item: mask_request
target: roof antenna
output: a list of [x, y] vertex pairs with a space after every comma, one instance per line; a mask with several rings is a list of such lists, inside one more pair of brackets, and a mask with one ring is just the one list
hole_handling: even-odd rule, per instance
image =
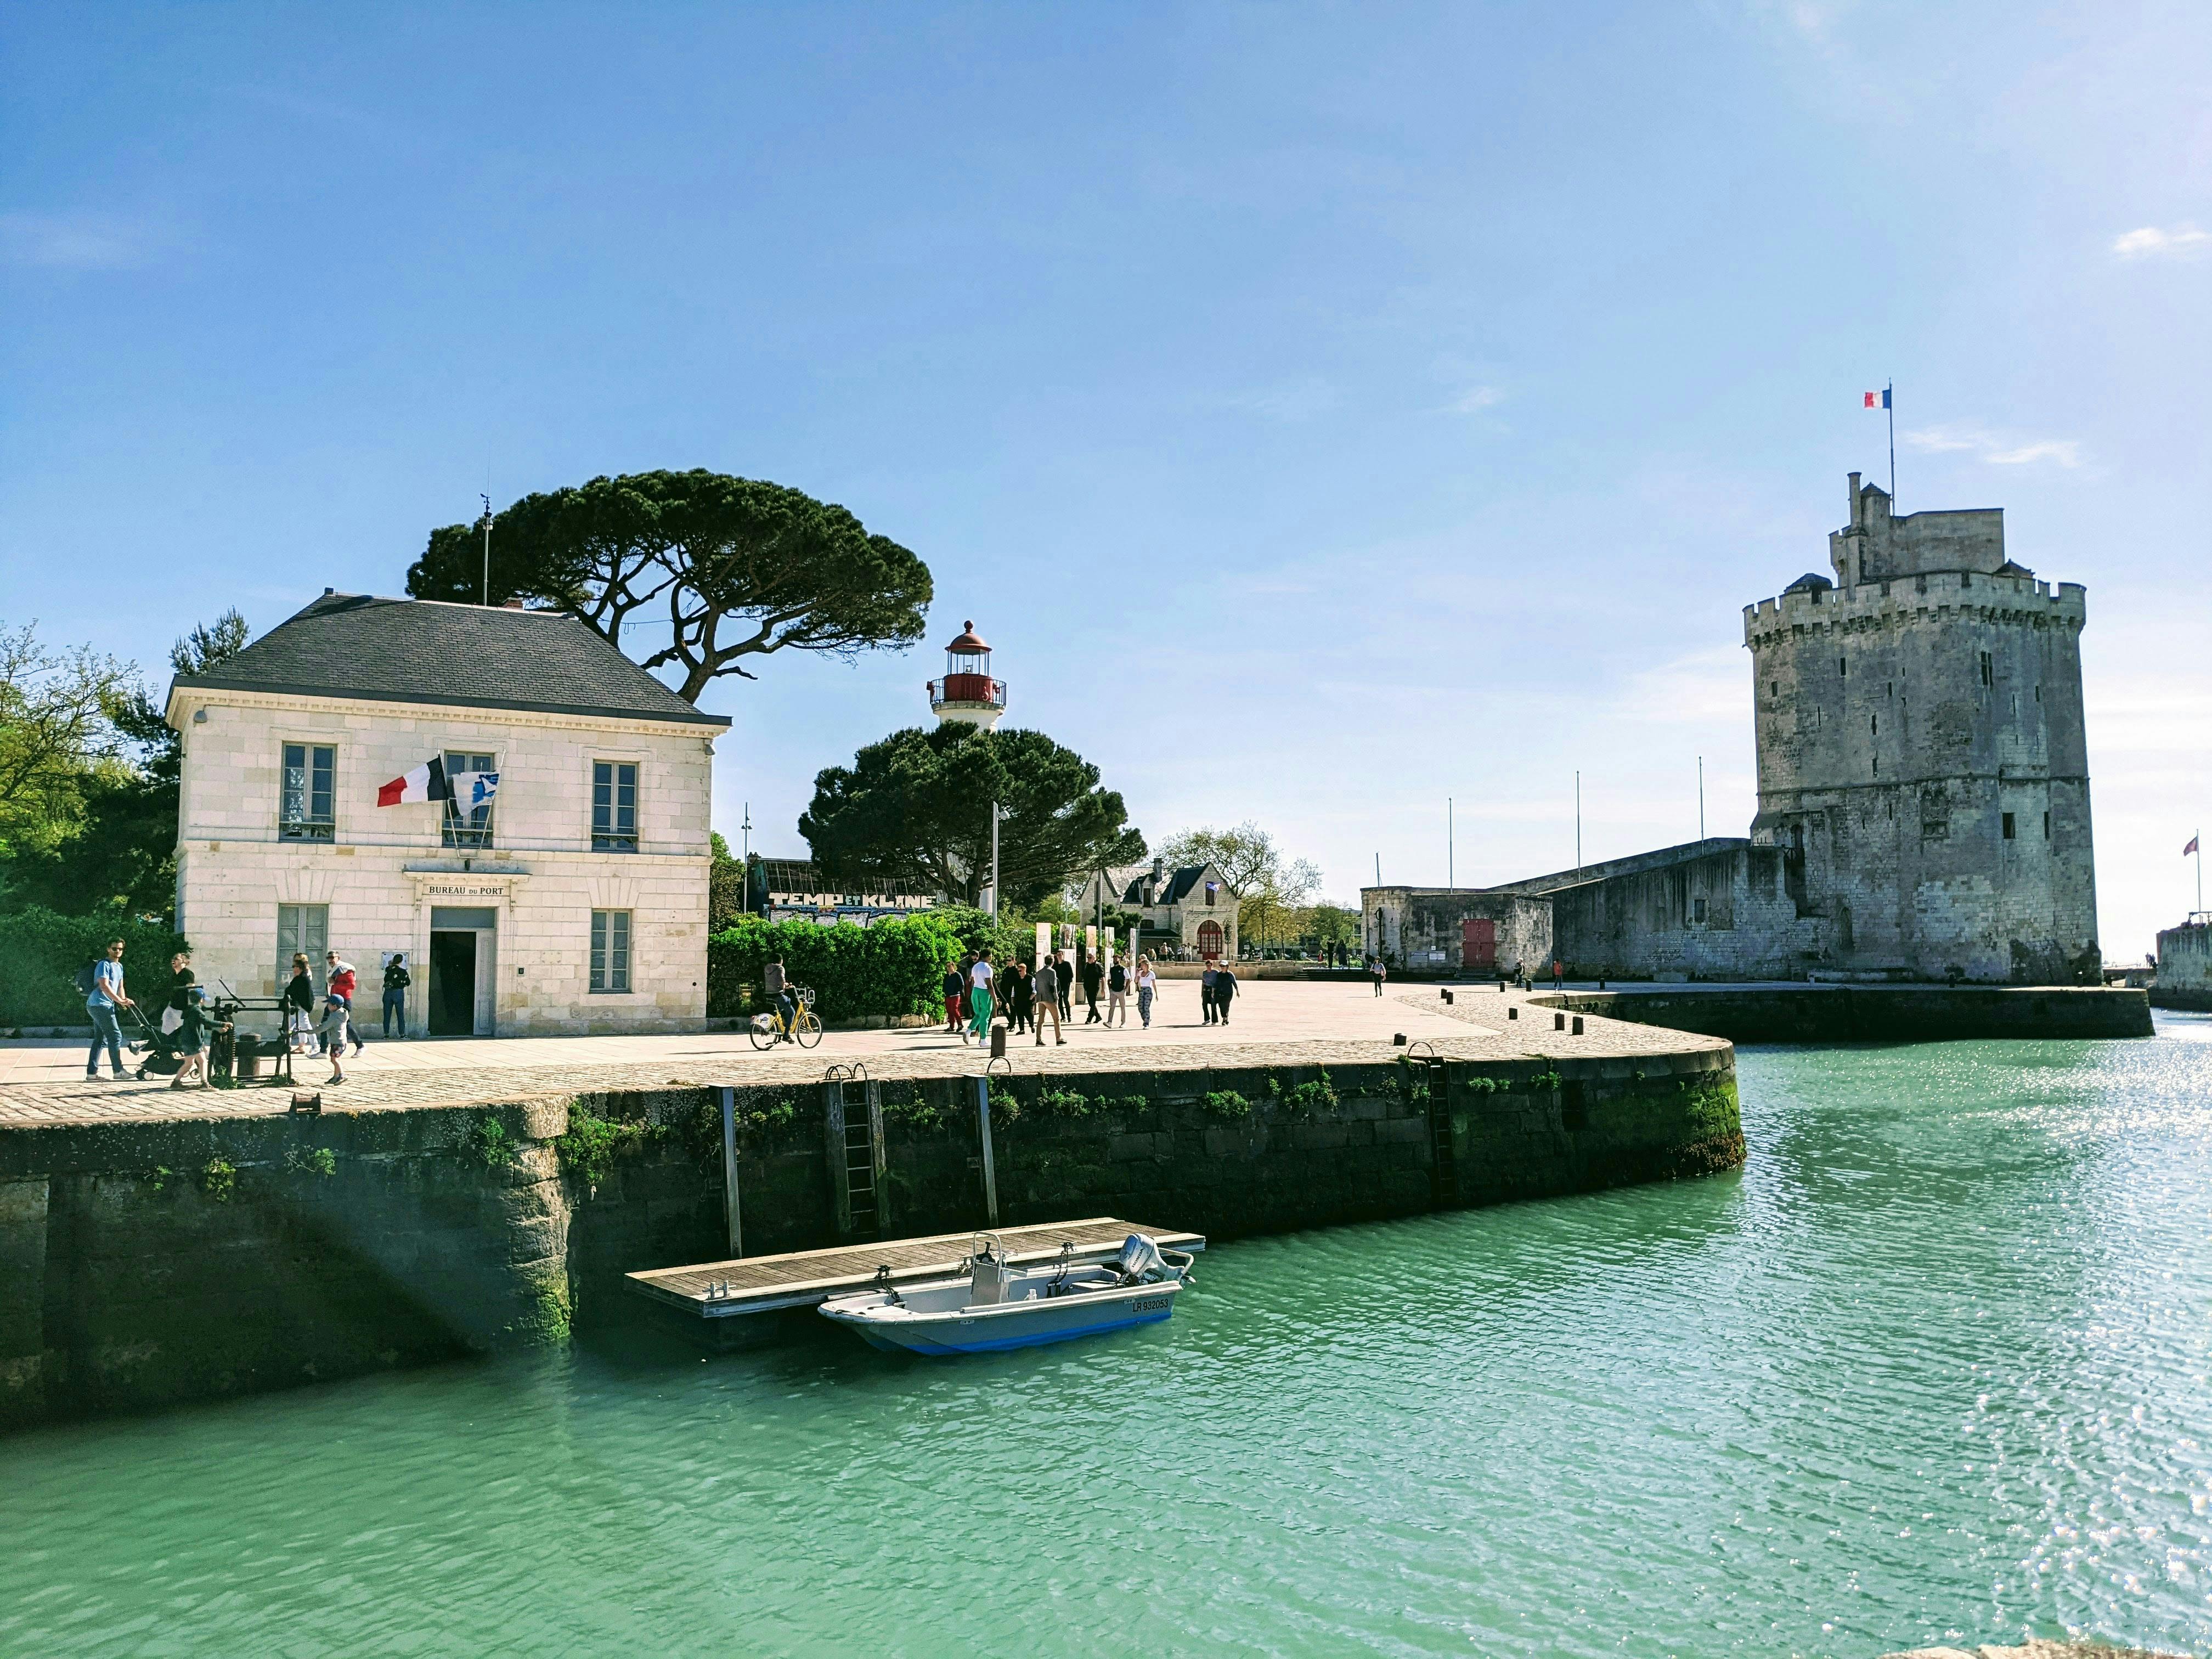
[[486, 491], [480, 494], [484, 511], [483, 521], [484, 528], [483, 555], [483, 604], [489, 609], [489, 562], [491, 531], [491, 512], [488, 491], [489, 477]]

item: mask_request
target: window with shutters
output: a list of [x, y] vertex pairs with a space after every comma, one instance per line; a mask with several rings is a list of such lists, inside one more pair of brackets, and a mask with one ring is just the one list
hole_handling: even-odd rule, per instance
[[593, 763], [592, 843], [594, 851], [635, 852], [638, 848], [637, 826], [637, 764], [630, 763], [601, 761]]
[[335, 748], [328, 745], [288, 744], [283, 745], [280, 797], [280, 839], [289, 841], [328, 842], [334, 840]]
[[627, 910], [593, 910], [591, 918], [589, 989], [592, 994], [627, 994], [630, 988], [630, 950], [632, 913]]

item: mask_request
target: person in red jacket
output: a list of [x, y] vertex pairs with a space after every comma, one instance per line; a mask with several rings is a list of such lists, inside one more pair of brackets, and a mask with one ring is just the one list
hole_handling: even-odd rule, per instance
[[326, 952], [326, 997], [341, 1000], [347, 1017], [343, 1025], [339, 1028], [339, 1042], [341, 1049], [346, 1035], [350, 1034], [357, 1056], [365, 1045], [358, 1026], [350, 1019], [353, 1000], [357, 984], [357, 973], [353, 964], [340, 958], [335, 950]]

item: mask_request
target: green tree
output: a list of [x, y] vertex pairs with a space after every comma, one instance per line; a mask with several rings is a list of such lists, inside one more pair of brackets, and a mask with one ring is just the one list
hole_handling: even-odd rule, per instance
[[[625, 628], [666, 627], [642, 665], [680, 670], [679, 694], [694, 702], [719, 676], [752, 678], [745, 659], [789, 647], [847, 658], [866, 647], [910, 645], [921, 638], [933, 588], [927, 566], [908, 549], [866, 530], [852, 513], [785, 486], [696, 470], [597, 477], [580, 486], [526, 496], [495, 516], [491, 528], [489, 602], [531, 599], [567, 608], [619, 647]], [[437, 528], [406, 578], [407, 592], [416, 597], [473, 603], [485, 597], [483, 522]]]
[[1071, 874], [1101, 863], [1130, 862], [1144, 855], [1144, 837], [1128, 823], [1121, 794], [1100, 787], [1097, 769], [1041, 732], [1022, 730], [994, 732], [950, 723], [897, 732], [860, 750], [852, 767], [831, 767], [817, 774], [813, 798], [798, 825], [823, 872], [853, 878], [922, 879], [941, 892], [975, 904], [989, 875], [992, 803], [1003, 806], [999, 844], [1002, 905], [1030, 909], [1060, 890]]
[[748, 912], [745, 890], [745, 866], [732, 854], [723, 836], [718, 832], [710, 832], [709, 912], [709, 933], [720, 933]]
[[[81, 771], [75, 786], [76, 809], [61, 833], [34, 845], [10, 844], [17, 849], [7, 872], [9, 901], [40, 903], [64, 913], [79, 914], [94, 904], [118, 904], [136, 912], [166, 912], [173, 904], [182, 746], [179, 736], [167, 726], [164, 712], [132, 670], [81, 652], [76, 660], [95, 663], [102, 729], [92, 745], [96, 758]], [[173, 646], [169, 664], [180, 674], [205, 674], [236, 656], [246, 645], [249, 629], [241, 614], [232, 609], [211, 624], [197, 625]]]
[[112, 716], [133, 688], [134, 670], [87, 647], [67, 652], [52, 651], [37, 641], [34, 623], [0, 632], [0, 851], [13, 858], [50, 852], [81, 831], [88, 793], [105, 778], [123, 775], [127, 766]]
[[1239, 931], [1244, 939], [1263, 949], [1285, 911], [1292, 911], [1307, 902], [1320, 886], [1320, 872], [1309, 860], [1286, 859], [1270, 834], [1251, 821], [1223, 830], [1206, 827], [1185, 830], [1168, 840], [1161, 854], [1171, 866], [1212, 863], [1220, 872], [1224, 887], [1239, 902]]

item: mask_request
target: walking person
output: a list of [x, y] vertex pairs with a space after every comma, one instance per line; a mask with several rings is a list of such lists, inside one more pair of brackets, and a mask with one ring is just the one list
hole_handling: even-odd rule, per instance
[[396, 1021], [399, 1037], [404, 1040], [406, 1035], [405, 993], [412, 979], [406, 967], [404, 952], [395, 952], [384, 969], [382, 981], [383, 1032], [387, 1040], [392, 1036]]
[[331, 1063], [331, 1074], [325, 1083], [340, 1084], [345, 1080], [341, 1063], [348, 1036], [350, 1010], [345, 997], [332, 992], [325, 996], [322, 1018], [316, 1030], [318, 1036]]
[[1238, 982], [1231, 965], [1224, 960], [1219, 969], [1215, 981], [1213, 994], [1218, 1024], [1224, 1026], [1228, 1024], [1231, 1003], [1238, 992]]
[[200, 1087], [208, 1087], [207, 1052], [209, 1039], [217, 1030], [228, 1029], [230, 1023], [217, 1020], [206, 1010], [204, 988], [195, 986], [189, 990], [172, 1048], [183, 1063], [169, 1086], [174, 1090], [188, 1087], [196, 1077]]
[[1206, 962], [1200, 976], [1203, 1024], [1209, 1026], [1215, 1023], [1215, 989], [1218, 979], [1218, 970], [1214, 962], [1209, 957]]
[[1552, 963], [1552, 970], [1555, 991], [1563, 989], [1564, 979], [1564, 971], [1563, 963], [1556, 957]]
[[994, 970], [988, 955], [981, 952], [970, 969], [969, 1003], [970, 1012], [969, 1029], [980, 1043], [988, 1043], [994, 1002], [992, 989]]
[[1055, 1044], [1065, 1046], [1059, 999], [1061, 982], [1058, 975], [1059, 963], [1055, 958], [1040, 963], [1036, 976], [1034, 1030], [1036, 1046], [1044, 1046], [1043, 1028], [1048, 1019], [1052, 1023]]
[[1105, 1023], [1110, 1027], [1115, 1024], [1117, 1014], [1120, 1025], [1126, 1029], [1127, 1015], [1127, 997], [1129, 970], [1117, 957], [1108, 974], [1109, 1004]]
[[1149, 957], [1139, 956], [1136, 964], [1137, 1001], [1143, 1029], [1148, 1029], [1156, 989], [1156, 975]]
[[357, 988], [357, 973], [353, 964], [342, 959], [334, 950], [326, 953], [326, 994], [343, 998], [348, 1018], [347, 1027], [357, 1056], [365, 1045], [357, 1024], [352, 1018], [353, 1000]]
[[284, 1016], [289, 1050], [295, 1054], [310, 1051], [310, 1036], [314, 1018], [316, 998], [307, 957], [300, 952], [292, 958], [292, 974], [279, 1004]]
[[1080, 975], [1087, 1006], [1086, 1024], [1103, 1023], [1098, 1006], [1098, 996], [1103, 975], [1101, 963], [1095, 956], [1085, 957]]
[[104, 1043], [107, 1050], [114, 1079], [120, 1081], [125, 1075], [118, 1009], [135, 1006], [125, 993], [122, 958], [125, 946], [122, 939], [110, 940], [101, 957], [80, 973], [79, 983], [86, 988], [86, 1007], [93, 1030], [87, 1073], [88, 1081], [97, 1079], [100, 1054]]
[[1387, 968], [1379, 954], [1370, 958], [1369, 970], [1376, 997], [1379, 999], [1384, 994], [1384, 986], [1387, 976]]
[[190, 991], [195, 986], [195, 976], [190, 966], [190, 951], [179, 951], [172, 956], [170, 986], [160, 1016], [160, 1030], [166, 1036], [174, 1034], [181, 1025]]
[[957, 964], [947, 968], [943, 978], [941, 988], [947, 1022], [945, 1035], [957, 1035], [960, 1030], [960, 1012], [965, 985], [964, 973]]
[[1057, 1011], [1060, 1020], [1064, 1021], [1072, 1018], [1072, 988], [1076, 970], [1064, 951], [1055, 954], [1055, 970]]
[[1031, 974], [1018, 958], [1008, 963], [1003, 978], [1003, 995], [1007, 1016], [1010, 1036], [1024, 1034], [1030, 1030], [1032, 1023], [1034, 982]]

